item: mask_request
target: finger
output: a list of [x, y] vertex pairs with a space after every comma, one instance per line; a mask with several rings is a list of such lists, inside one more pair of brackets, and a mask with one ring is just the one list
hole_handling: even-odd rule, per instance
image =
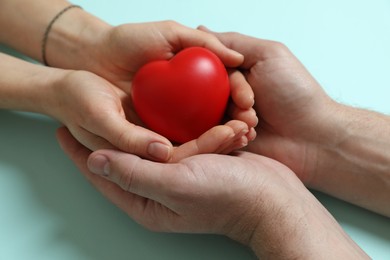
[[184, 166], [179, 164], [168, 164], [158, 163], [142, 159], [140, 157], [114, 150], [99, 150], [92, 153], [88, 160], [88, 167], [93, 173], [104, 176], [108, 180], [117, 185], [124, 191], [132, 193], [142, 197], [156, 201], [164, 205], [169, 205], [168, 195], [173, 188], [180, 184], [180, 175], [186, 170]]
[[149, 130], [131, 123], [122, 117], [114, 115], [115, 116], [109, 116], [104, 118], [104, 121], [101, 121], [99, 127], [95, 133], [109, 141], [114, 146], [123, 151], [134, 154], [152, 160], [165, 162], [170, 159], [173, 151], [172, 145], [169, 140]]
[[86, 165], [88, 155], [92, 152], [80, 144], [72, 135], [66, 127], [62, 127], [58, 129], [57, 128], [56, 135], [57, 139], [63, 151], [74, 161], [75, 161], [76, 165]]
[[62, 148], [75, 164], [83, 175], [91, 182], [94, 187], [98, 189], [101, 193], [117, 206], [123, 210], [139, 223], [145, 224], [145, 216], [148, 212], [145, 211], [147, 202], [144, 198], [121, 189], [117, 184], [91, 172], [87, 166], [88, 157], [92, 152], [80, 144], [70, 133], [67, 128], [63, 127], [57, 130], [57, 138]]
[[[237, 147], [237, 141], [247, 134], [249, 130], [245, 123], [237, 120], [232, 120], [224, 125], [220, 125], [212, 128], [203, 134], [198, 138], [182, 145], [178, 147], [175, 147], [171, 162], [177, 162], [183, 159], [197, 154], [216, 153], [222, 153], [224, 154], [229, 153]], [[239, 147], [242, 148], [243, 146]]]
[[228, 145], [223, 148], [222, 149], [219, 153], [222, 154], [229, 154], [237, 150], [241, 149], [245, 147], [252, 141], [256, 138], [256, 132], [254, 128], [252, 128], [245, 134], [241, 134], [236, 136], [234, 140]]
[[243, 64], [240, 66], [245, 69], [249, 69], [250, 68], [259, 61], [263, 60], [267, 57], [267, 53], [266, 49], [270, 47], [274, 42], [266, 40], [256, 38], [237, 33], [217, 33], [212, 31], [204, 26], [199, 26], [198, 30], [206, 32], [211, 34], [215, 36], [228, 48], [236, 51], [242, 54], [245, 58]]
[[93, 152], [84, 146], [75, 139], [69, 130], [65, 127], [60, 127], [62, 128], [57, 129], [56, 135], [59, 143], [62, 149], [70, 158], [75, 164], [78, 168], [88, 180], [95, 182], [94, 178], [95, 179], [103, 179], [88, 171], [87, 164], [88, 156]]
[[235, 134], [233, 129], [231, 127], [225, 126], [220, 125], [212, 128], [203, 134], [199, 138], [190, 141], [179, 146], [174, 148], [174, 151], [170, 162], [177, 162], [183, 159], [197, 154], [212, 153], [217, 153], [220, 149], [220, 147], [226, 143], [230, 143]]
[[233, 104], [229, 104], [228, 110], [227, 111], [227, 115], [231, 118], [235, 120], [239, 120], [245, 122], [248, 126], [250, 128], [256, 127], [258, 123], [258, 118], [255, 110], [252, 108], [244, 110], [237, 107]]
[[233, 101], [236, 105], [238, 107], [242, 109], [247, 109], [251, 108], [254, 104], [255, 100], [254, 99], [254, 93], [251, 87], [241, 72], [237, 70], [231, 70], [229, 73], [230, 84], [231, 90], [231, 96]]
[[247, 126], [244, 122], [237, 120], [231, 120], [224, 125], [230, 127], [234, 130], [235, 134], [233, 138], [231, 138], [230, 142], [226, 142], [225, 144], [220, 147], [219, 153], [224, 154], [228, 154], [235, 150], [242, 148], [248, 144], [248, 140], [246, 136], [247, 135], [249, 131]]
[[226, 147], [222, 152], [221, 150], [221, 154], [229, 154], [233, 152], [242, 148], [243, 148], [248, 145], [248, 140], [246, 136], [245, 135], [236, 140], [228, 147]]
[[110, 183], [99, 176], [90, 172], [87, 166], [87, 162], [88, 158], [92, 151], [80, 144], [72, 135], [66, 127], [62, 127], [57, 130], [56, 135], [59, 143], [64, 152], [66, 153], [75, 164], [84, 176], [96, 186], [100, 189]]
[[244, 59], [242, 55], [236, 51], [232, 50], [228, 48], [223, 44], [213, 35], [202, 31], [196, 30], [183, 26], [176, 27], [178, 40], [181, 46], [178, 46], [179, 50], [185, 48], [189, 47], [198, 46], [206, 48], [210, 50], [218, 56], [224, 64], [228, 67], [236, 67], [242, 64]]
[[83, 128], [79, 127], [75, 127], [77, 128], [68, 128], [73, 137], [84, 146], [87, 148], [92, 151], [99, 149], [114, 149], [115, 147], [109, 142], [103, 138], [88, 131]]
[[250, 129], [247, 135], [246, 136], [248, 140], [248, 143], [254, 140], [255, 140], [255, 139], [257, 135], [256, 129], [254, 128], [250, 128]]

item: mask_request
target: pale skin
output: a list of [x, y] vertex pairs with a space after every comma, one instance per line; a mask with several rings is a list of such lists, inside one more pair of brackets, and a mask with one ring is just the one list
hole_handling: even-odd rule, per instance
[[[131, 79], [138, 68], [150, 61], [158, 59], [168, 59], [185, 47], [202, 46], [211, 50], [228, 66], [236, 66], [243, 62], [242, 55], [225, 47], [215, 36], [186, 27], [171, 21], [141, 24], [127, 24], [115, 27], [80, 9], [74, 8], [65, 13], [55, 22], [48, 37], [46, 54], [49, 65], [62, 69], [45, 68], [14, 59], [5, 55], [1, 55], [1, 72], [0, 91], [2, 98], [0, 108], [21, 110], [48, 114], [64, 123], [76, 139], [91, 150], [102, 148], [115, 148], [157, 161], [170, 161], [194, 154], [211, 152], [226, 153], [244, 146], [255, 137], [254, 127], [257, 123], [257, 117], [252, 107], [254, 101], [253, 92], [248, 84], [241, 85], [243, 76], [238, 72], [230, 73], [232, 102], [227, 117], [227, 123], [213, 128], [199, 138], [176, 148], [165, 138], [143, 127], [132, 108], [130, 95]], [[71, 3], [62, 0], [46, 1], [7, 0], [0, 3], [0, 41], [41, 62], [41, 43], [46, 27], [53, 17]]]
[[[251, 247], [260, 258], [285, 258], [364, 259], [369, 258], [343, 231], [330, 215], [311, 195], [303, 185], [316, 189], [379, 213], [388, 216], [390, 159], [389, 151], [389, 117], [373, 112], [349, 107], [337, 103], [331, 99], [293, 54], [281, 43], [257, 39], [234, 33], [214, 34], [227, 46], [240, 52], [245, 56], [245, 61], [240, 67], [253, 89], [255, 96], [255, 109], [262, 119], [257, 127], [258, 135], [246, 149], [252, 153], [239, 153], [232, 156], [212, 155], [193, 156], [179, 161], [172, 165], [158, 164], [143, 160], [135, 156], [111, 150], [102, 150], [91, 153], [75, 142], [70, 141], [68, 133], [63, 129], [59, 130], [58, 136], [62, 146], [90, 181], [106, 196], [141, 224], [153, 230], [174, 232], [204, 232], [224, 234]], [[166, 216], [157, 220], [155, 216]]]

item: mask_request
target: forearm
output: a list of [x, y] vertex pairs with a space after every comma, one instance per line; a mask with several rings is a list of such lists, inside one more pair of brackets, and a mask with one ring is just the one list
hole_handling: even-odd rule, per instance
[[268, 216], [261, 216], [261, 224], [257, 227], [250, 244], [251, 247], [260, 259], [370, 259], [365, 253], [342, 229], [336, 221], [318, 201], [307, 191], [306, 195], [300, 197], [298, 202], [293, 198], [288, 201], [284, 207], [280, 207], [275, 213]]
[[50, 100], [51, 85], [55, 84], [62, 75], [63, 71], [56, 69], [43, 67], [43, 66], [32, 64], [0, 53], [0, 109], [8, 109], [25, 111], [41, 113], [45, 113], [50, 110], [49, 104]]
[[[0, 35], [0, 42], [4, 43], [25, 54], [39, 61], [42, 61], [42, 53], [41, 49], [43, 36], [51, 20], [62, 10], [71, 4], [67, 1], [61, 0], [36, 0], [32, 1], [20, 0], [5, 0], [0, 2], [0, 30], [3, 32]], [[102, 28], [110, 27], [108, 25], [97, 18], [82, 10], [83, 9], [74, 8], [61, 15], [53, 25], [48, 36], [46, 48], [46, 55], [49, 65], [63, 68], [84, 69], [84, 64], [73, 64], [77, 61], [81, 61], [88, 62], [91, 53], [93, 44]], [[84, 49], [88, 46], [88, 52]], [[79, 58], [85, 56], [85, 60]]]
[[347, 201], [384, 215], [390, 217], [390, 208], [389, 204], [390, 198], [390, 117], [375, 112], [339, 105], [335, 113], [332, 127], [338, 132], [334, 134], [335, 138], [332, 145], [324, 144], [321, 152], [317, 172], [311, 183], [311, 187]]
[[54, 1], [40, 0], [29, 1], [23, 0], [4, 0], [0, 2], [0, 28], [2, 33], [0, 35], [0, 41], [37, 60], [41, 60], [41, 42], [46, 28], [52, 18], [62, 9], [70, 3], [62, 0], [52, 0]]

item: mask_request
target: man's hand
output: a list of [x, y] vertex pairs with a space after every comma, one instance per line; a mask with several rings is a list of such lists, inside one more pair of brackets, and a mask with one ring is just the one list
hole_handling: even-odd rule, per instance
[[76, 164], [89, 181], [110, 200], [140, 224], [154, 231], [222, 234], [250, 246], [260, 258], [311, 258], [320, 256], [325, 259], [334, 258], [363, 259], [367, 257], [361, 250], [343, 231], [338, 224], [303, 185], [292, 171], [283, 165], [271, 159], [242, 151], [233, 156], [210, 154], [192, 156], [171, 164], [164, 164], [145, 160], [133, 155], [113, 150], [100, 150], [92, 153], [76, 141], [64, 127], [58, 131], [57, 136], [64, 150]]
[[[247, 150], [276, 159], [291, 168], [307, 186], [390, 217], [390, 208], [388, 204], [390, 197], [390, 134], [390, 117], [370, 111], [346, 106], [333, 101], [292, 53], [281, 43], [253, 38], [236, 33], [217, 33], [216, 35], [226, 46], [244, 54], [245, 60], [241, 68], [254, 92], [255, 98], [255, 109], [260, 119], [257, 129], [258, 137], [248, 146]], [[205, 27], [199, 28], [210, 33]]]
[[[241, 66], [248, 82], [252, 87], [255, 94], [255, 110], [260, 116], [260, 121], [257, 129], [258, 135], [255, 141], [248, 147], [248, 151], [258, 153], [275, 159], [287, 165], [297, 174], [304, 183], [308, 184], [315, 173], [319, 146], [324, 142], [332, 141], [326, 132], [330, 127], [329, 116], [333, 109], [334, 104], [315, 80], [292, 53], [281, 43], [253, 38], [235, 33], [223, 33], [215, 35], [228, 47], [234, 49], [244, 55], [246, 61]], [[200, 29], [208, 31], [205, 27], [200, 27]]]
[[211, 129], [196, 139], [177, 147], [173, 148], [169, 140], [153, 132], [142, 127], [142, 123], [137, 116], [132, 107], [127, 94], [107, 81], [92, 73], [81, 71], [62, 72], [62, 77], [53, 84], [46, 87], [45, 112], [64, 123], [76, 139], [91, 150], [107, 148], [117, 149], [156, 161], [174, 161], [194, 154], [205, 153], [227, 153], [247, 145], [249, 135], [252, 140], [255, 136], [244, 122], [237, 120], [228, 121], [225, 125], [220, 125]]

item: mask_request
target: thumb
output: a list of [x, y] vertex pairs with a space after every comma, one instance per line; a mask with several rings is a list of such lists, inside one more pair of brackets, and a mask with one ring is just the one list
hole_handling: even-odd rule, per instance
[[196, 46], [200, 46], [208, 49], [217, 55], [221, 60], [227, 67], [236, 67], [242, 64], [243, 60], [242, 54], [228, 48], [222, 43], [213, 35], [200, 30], [195, 30], [184, 26], [180, 26], [176, 28], [179, 41], [180, 44], [178, 46], [181, 48]]
[[245, 48], [244, 43], [244, 42], [248, 36], [233, 32], [227, 32], [221, 33], [210, 30], [209, 28], [203, 25], [201, 25], [196, 28], [199, 30], [213, 35], [228, 48], [238, 52], [245, 56], [245, 55], [249, 53], [244, 53], [244, 51], [248, 48]]
[[140, 157], [130, 154], [115, 150], [98, 150], [89, 155], [87, 163], [88, 169], [93, 173], [104, 177], [108, 180], [118, 185], [124, 190], [142, 197], [151, 199], [164, 205], [167, 204], [166, 198], [174, 186], [181, 186], [177, 183], [181, 176], [188, 176], [182, 172], [187, 169], [178, 164], [168, 164], [158, 163], [142, 159]]
[[217, 33], [202, 25], [196, 28], [201, 31], [206, 32], [213, 35], [228, 48], [240, 53], [244, 56], [244, 61], [241, 67], [245, 69], [249, 69], [257, 62], [266, 58], [267, 50], [271, 45], [272, 47], [274, 42], [266, 40], [256, 38], [234, 32]]
[[171, 158], [173, 151], [173, 147], [169, 140], [162, 136], [150, 130], [134, 124], [119, 116], [112, 116], [114, 117], [107, 118], [102, 122], [97, 130], [96, 134], [104, 138], [117, 148], [122, 151], [140, 156], [140, 157], [156, 161], [166, 162]]

